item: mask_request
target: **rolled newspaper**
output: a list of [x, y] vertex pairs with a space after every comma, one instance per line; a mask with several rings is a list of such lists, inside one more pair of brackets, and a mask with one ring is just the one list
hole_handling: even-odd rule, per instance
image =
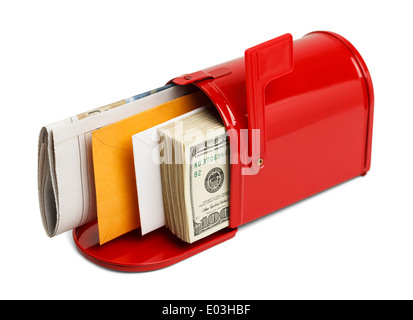
[[187, 94], [191, 89], [181, 86], [168, 85], [163, 87], [113, 103], [43, 127], [40, 132], [38, 150], [38, 189], [40, 209], [44, 228], [48, 236], [52, 237], [85, 224], [90, 221], [96, 219], [96, 205], [91, 144], [91, 134], [93, 130], [121, 120]]

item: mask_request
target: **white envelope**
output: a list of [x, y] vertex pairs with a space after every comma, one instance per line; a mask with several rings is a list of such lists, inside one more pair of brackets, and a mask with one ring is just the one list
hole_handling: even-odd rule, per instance
[[205, 106], [197, 109], [165, 122], [149, 129], [136, 134], [132, 136], [136, 179], [140, 218], [142, 235], [146, 234], [165, 225], [160, 168], [159, 135], [157, 129], [205, 109]]

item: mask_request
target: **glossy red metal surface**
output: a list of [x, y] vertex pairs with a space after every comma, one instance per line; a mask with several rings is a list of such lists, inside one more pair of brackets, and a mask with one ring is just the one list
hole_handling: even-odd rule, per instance
[[155, 270], [169, 266], [218, 244], [231, 238], [236, 234], [237, 229], [224, 229], [192, 244], [186, 243], [179, 239], [164, 227], [156, 230], [142, 237], [139, 229], [130, 232], [103, 245], [99, 245], [98, 229], [97, 222], [94, 221], [86, 225], [78, 228], [73, 231], [73, 237], [80, 253], [86, 258], [97, 265], [114, 270], [132, 272]]
[[[364, 175], [370, 168], [373, 111], [373, 86], [367, 67], [357, 50], [344, 38], [332, 32], [314, 32], [294, 41], [292, 47], [293, 71], [288, 56], [288, 45], [281, 46], [282, 54], [276, 54], [277, 45], [288, 40], [286, 36], [272, 40], [276, 47], [266, 46], [254, 53], [262, 56], [267, 68], [260, 67], [260, 61], [254, 66], [243, 57], [203, 70], [211, 75], [218, 69], [228, 68], [232, 72], [219, 77], [208, 77], [192, 82], [207, 94], [218, 110], [228, 130], [236, 133], [239, 142], [237, 150], [230, 149], [232, 157], [239, 160], [231, 166], [230, 226], [235, 227], [275, 211], [359, 175]], [[265, 158], [256, 175], [251, 164], [243, 164], [241, 160], [252, 154], [250, 143], [254, 137], [244, 136], [240, 131], [250, 128], [251, 124], [266, 131], [260, 137], [265, 139]], [[185, 75], [173, 80], [177, 85], [183, 77], [189, 79], [192, 75]], [[248, 101], [258, 101], [264, 105], [248, 105]], [[251, 75], [258, 80], [251, 84]], [[273, 74], [273, 79], [268, 79], [267, 74]], [[251, 92], [260, 98], [251, 98]], [[277, 70], [285, 71], [281, 77]], [[267, 54], [274, 56], [273, 62]], [[246, 69], [250, 71], [246, 80]], [[264, 82], [259, 80], [267, 77]]]
[[[268, 84], [274, 80], [283, 76], [293, 71], [293, 44], [291, 34], [287, 34], [248, 49], [245, 52], [246, 100], [247, 98], [248, 124], [249, 135], [248, 144], [249, 156], [255, 155], [251, 159], [251, 166], [254, 173], [259, 171], [258, 163], [266, 163], [267, 132], [266, 122], [266, 92]], [[255, 142], [253, 139], [253, 130], [260, 129], [260, 137]], [[254, 143], [257, 145], [256, 152], [252, 150]]]

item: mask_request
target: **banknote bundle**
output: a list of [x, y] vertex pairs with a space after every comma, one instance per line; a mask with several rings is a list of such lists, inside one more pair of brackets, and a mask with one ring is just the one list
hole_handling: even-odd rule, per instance
[[229, 222], [229, 143], [225, 128], [215, 108], [210, 107], [158, 129], [160, 141], [160, 166], [166, 227], [179, 238], [188, 243], [192, 243], [228, 226]]

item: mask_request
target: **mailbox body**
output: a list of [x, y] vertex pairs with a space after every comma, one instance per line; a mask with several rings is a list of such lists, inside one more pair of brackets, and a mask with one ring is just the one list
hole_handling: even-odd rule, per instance
[[231, 150], [230, 204], [230, 227], [192, 244], [183, 243], [163, 228], [142, 237], [135, 234], [127, 234], [104, 245], [99, 246], [97, 224], [92, 223], [74, 230], [73, 236], [80, 253], [94, 263], [112, 269], [126, 271], [146, 271], [166, 267], [233, 237], [237, 231], [237, 227], [357, 176], [365, 175], [370, 168], [374, 98], [372, 82], [367, 67], [357, 50], [343, 37], [331, 32], [314, 32], [294, 41], [288, 34], [246, 50], [245, 56], [207, 69], [175, 78], [171, 82], [180, 85], [195, 85], [207, 95], [218, 110], [229, 133]]
[[[232, 156], [236, 163], [231, 163], [230, 227], [236, 227], [357, 176], [365, 174], [370, 168], [373, 108], [373, 86], [367, 67], [357, 50], [344, 38], [331, 32], [313, 32], [292, 43], [289, 35], [274, 39], [257, 50], [262, 59], [252, 66], [246, 56], [202, 71], [180, 77], [172, 81], [178, 84], [193, 83], [206, 93], [219, 111], [228, 130], [232, 129], [237, 133], [239, 144]], [[242, 163], [243, 157], [252, 156], [251, 143], [256, 140], [252, 135], [241, 134], [243, 129], [251, 128], [260, 129], [261, 148], [259, 156], [253, 157], [250, 164]], [[261, 106], [253, 105], [258, 99], [250, 99], [254, 95], [262, 96]], [[254, 86], [249, 83], [255, 72], [258, 80]], [[261, 118], [259, 122], [252, 123], [250, 118]], [[261, 72], [266, 80], [260, 85]], [[257, 168], [258, 159], [262, 159], [262, 165]], [[274, 73], [269, 72], [270, 67], [274, 69]]]

